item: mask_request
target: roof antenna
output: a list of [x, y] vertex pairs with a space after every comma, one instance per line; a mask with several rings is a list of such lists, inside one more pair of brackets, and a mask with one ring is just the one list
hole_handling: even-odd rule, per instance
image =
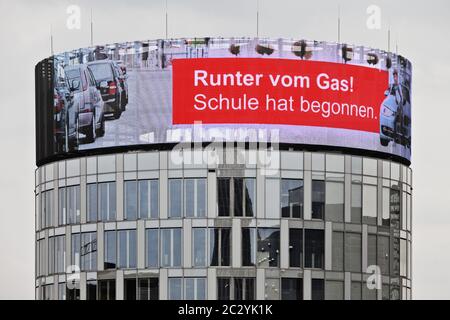
[[168, 0], [166, 0], [165, 3], [165, 39], [168, 39]]
[[338, 6], [338, 18], [337, 25], [338, 39], [338, 43], [341, 43], [341, 12], [340, 3]]
[[90, 18], [90, 44], [92, 48], [93, 45], [93, 18], [92, 9], [91, 7]]
[[256, 35], [258, 39], [259, 37], [259, 4], [260, 6], [259, 0], [257, 0], [256, 17]]
[[51, 55], [54, 55], [53, 37], [52, 26], [50, 23], [50, 41], [51, 51]]

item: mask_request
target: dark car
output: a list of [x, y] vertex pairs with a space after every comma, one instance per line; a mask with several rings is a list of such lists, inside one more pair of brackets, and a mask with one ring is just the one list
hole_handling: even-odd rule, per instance
[[128, 76], [123, 72], [123, 70], [117, 62], [115, 60], [114, 64], [114, 68], [115, 67], [119, 75], [118, 79], [119, 79], [120, 86], [122, 87], [122, 96], [121, 98], [122, 102], [122, 106], [124, 112], [126, 110], [126, 106], [128, 103], [128, 85], [127, 80]]
[[74, 102], [74, 97], [72, 92], [71, 92], [68, 80], [62, 67], [55, 79], [54, 92], [54, 134], [56, 146], [58, 152], [68, 152], [75, 151], [78, 147], [78, 109]]
[[78, 105], [78, 130], [85, 135], [85, 142], [90, 143], [94, 142], [97, 136], [103, 136], [105, 131], [104, 108], [104, 103], [100, 92], [97, 87], [95, 79], [92, 73], [85, 64], [81, 64], [77, 65], [71, 66], [65, 68], [66, 76], [69, 82], [70, 88], [73, 93], [75, 105]]
[[113, 61], [109, 60], [102, 60], [100, 61], [95, 61], [87, 63], [89, 71], [91, 70], [102, 96], [103, 101], [105, 102], [104, 111], [105, 114], [112, 114], [115, 119], [119, 119], [123, 109], [122, 99], [123, 95], [123, 90], [120, 84], [120, 75], [114, 65]]

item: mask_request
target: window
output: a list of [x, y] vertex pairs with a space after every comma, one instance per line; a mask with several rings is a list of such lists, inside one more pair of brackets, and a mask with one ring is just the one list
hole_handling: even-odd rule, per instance
[[116, 284], [115, 280], [98, 280], [98, 299], [101, 300], [115, 300], [116, 298]]
[[184, 299], [189, 300], [205, 300], [206, 298], [206, 278], [185, 278], [184, 281]]
[[150, 268], [158, 268], [159, 266], [158, 255], [159, 257], [159, 230], [157, 229], [147, 229], [146, 232], [146, 266]]
[[255, 300], [255, 278], [217, 278], [218, 300]]
[[362, 213], [362, 185], [360, 184], [354, 184], [356, 183], [352, 184], [351, 199], [351, 222], [356, 223], [361, 223]]
[[373, 176], [377, 176], [377, 159], [363, 158], [363, 174], [366, 175]]
[[381, 274], [384, 275], [389, 276], [390, 254], [389, 255], [390, 250], [389, 245], [389, 237], [387, 236], [378, 235], [377, 238], [377, 256], [378, 264], [381, 270]]
[[137, 282], [136, 278], [126, 278], [128, 279], [124, 279], [124, 300], [137, 300]]
[[376, 224], [377, 220], [377, 187], [372, 185], [364, 185], [363, 188], [363, 211], [362, 209], [363, 217], [363, 223], [372, 224]]
[[355, 233], [351, 233], [347, 232], [345, 235], [345, 249], [346, 247], [345, 256], [345, 271], [350, 272], [361, 272], [362, 265], [361, 267], [362, 260], [361, 255], [362, 255], [361, 234]]
[[116, 267], [116, 231], [105, 231], [104, 234], [104, 242], [105, 240], [104, 248], [105, 246], [104, 255], [104, 269], [115, 269]]
[[231, 266], [231, 228], [214, 228], [210, 230], [210, 246], [209, 250], [210, 266]]
[[361, 300], [362, 291], [361, 282], [357, 281], [352, 281], [351, 284], [351, 300]]
[[99, 196], [99, 208], [100, 220], [105, 222], [108, 221], [114, 221], [116, 218], [116, 186], [115, 182], [107, 182], [98, 184]]
[[66, 283], [58, 283], [58, 300], [62, 301], [65, 300], [66, 300]]
[[138, 205], [137, 200], [138, 202], [137, 181], [132, 180], [134, 181], [125, 181], [124, 184], [124, 189], [125, 193], [124, 200], [124, 216], [125, 220], [136, 220], [137, 218]]
[[159, 279], [157, 278], [142, 278], [138, 279], [138, 299], [141, 300], [158, 300], [159, 294]]
[[339, 231], [333, 231], [332, 236], [332, 270], [335, 271], [344, 271], [344, 233]]
[[221, 216], [230, 216], [230, 204], [231, 200], [230, 195], [230, 178], [219, 178], [217, 179], [218, 189], [218, 215]]
[[139, 202], [138, 215], [140, 219], [150, 219], [148, 218], [154, 219], [158, 218], [159, 214], [159, 185], [158, 180], [141, 180], [137, 183], [139, 183]]
[[98, 203], [97, 199], [98, 197], [97, 190], [97, 186], [96, 182], [91, 184], [87, 184], [87, 221], [90, 222], [94, 222], [98, 221]]
[[86, 300], [97, 300], [97, 281], [95, 280], [88, 280], [86, 283]]
[[280, 240], [280, 233], [279, 229], [275, 228], [257, 228], [257, 263], [259, 267], [279, 267]]
[[242, 228], [242, 265], [245, 266], [255, 266], [256, 264], [256, 229], [254, 228]]
[[265, 299], [268, 300], [279, 300], [281, 291], [280, 286], [280, 279], [278, 278], [266, 278], [265, 281]]
[[81, 269], [80, 256], [81, 239], [81, 235], [78, 233], [74, 233], [73, 235], [72, 233], [71, 246], [71, 264], [76, 266]]
[[289, 255], [290, 267], [294, 267], [301, 268], [303, 267], [303, 230], [301, 229], [289, 229]]
[[65, 225], [66, 223], [66, 189], [64, 188], [59, 188], [58, 191], [58, 225]]
[[181, 267], [181, 228], [176, 228], [174, 229], [161, 229], [161, 267]]
[[84, 271], [97, 271], [97, 232], [90, 232], [88, 233], [81, 233], [81, 248], [80, 252], [81, 260], [81, 269]]
[[121, 230], [117, 231], [118, 235], [118, 258], [119, 268], [136, 268], [136, 255], [137, 251], [136, 246], [136, 230]]
[[193, 228], [192, 231], [193, 234], [192, 239], [193, 243], [192, 244], [192, 262], [193, 266], [198, 267], [207, 267], [207, 228]]
[[312, 279], [311, 286], [311, 296], [312, 300], [324, 300], [324, 280], [322, 279]]
[[45, 228], [50, 226], [52, 225], [52, 221], [53, 211], [52, 213], [53, 200], [52, 193], [53, 195], [53, 190], [47, 190], [49, 191], [42, 192], [41, 195], [41, 210], [40, 214], [41, 214], [40, 218], [41, 218], [40, 224], [41, 228]]
[[344, 282], [342, 281], [328, 280], [326, 282], [325, 299], [328, 300], [343, 300], [344, 298]]
[[344, 222], [344, 183], [338, 182], [334, 182], [326, 181], [326, 193], [325, 191], [326, 198], [326, 216], [327, 220], [335, 222]]
[[66, 188], [67, 211], [68, 217], [68, 223], [71, 224], [75, 224], [80, 223], [80, 186], [78, 185], [76, 186], [71, 186]]
[[55, 272], [55, 237], [49, 237], [48, 240], [48, 251], [47, 255], [48, 261], [48, 274], [54, 274]]
[[367, 251], [368, 259], [368, 266], [373, 266], [377, 265], [377, 235], [371, 234], [369, 234], [368, 237], [368, 247]]
[[66, 287], [66, 296], [67, 300], [80, 300], [80, 289], [78, 288], [72, 288]]
[[289, 218], [303, 218], [303, 201], [304, 197], [303, 180], [297, 179], [281, 179], [281, 216]]
[[185, 217], [206, 217], [206, 179], [184, 179], [185, 187]]
[[282, 278], [281, 281], [282, 282], [281, 297], [282, 300], [303, 300], [303, 279], [299, 278]]
[[323, 269], [324, 265], [324, 230], [319, 230], [305, 229], [305, 268], [312, 268]]
[[66, 246], [65, 241], [65, 237], [66, 236], [62, 235], [54, 238], [55, 240], [55, 269], [56, 273], [63, 273], [66, 271], [65, 262]]
[[324, 215], [325, 201], [325, 182], [320, 180], [312, 180], [312, 219], [323, 219]]
[[383, 187], [382, 194], [382, 225], [385, 226], [389, 227], [390, 225], [390, 188]]
[[218, 190], [218, 215], [223, 216], [250, 217], [255, 216], [256, 208], [256, 193], [255, 178], [239, 178], [217, 178]]
[[183, 200], [182, 185], [182, 179], [169, 179], [169, 217], [174, 218], [181, 218], [182, 216], [182, 211], [183, 209], [182, 204]]

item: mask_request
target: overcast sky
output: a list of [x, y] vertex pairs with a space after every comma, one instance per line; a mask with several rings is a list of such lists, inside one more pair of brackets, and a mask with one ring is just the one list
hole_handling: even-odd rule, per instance
[[[95, 1], [35, 0], [0, 0], [0, 108], [1, 177], [0, 182], [0, 299], [34, 299], [34, 175], [35, 165], [34, 110], [34, 66], [40, 60], [50, 55], [50, 24], [53, 30], [55, 53], [89, 45], [89, 16], [92, 7], [94, 18], [94, 43], [99, 44], [114, 42], [160, 38], [164, 36], [164, 14], [165, 0], [99, 0]], [[378, 48], [387, 49], [387, 28], [391, 24], [393, 48], [398, 43], [399, 52], [413, 62], [413, 162], [414, 177], [413, 212], [413, 298], [418, 299], [450, 299], [450, 278], [448, 274], [450, 262], [450, 171], [446, 165], [450, 154], [450, 105], [448, 99], [450, 87], [450, 2], [446, 0], [413, 1], [401, 0], [389, 1], [341, 0], [342, 31], [341, 40], [345, 42]], [[234, 36], [256, 36], [255, 14], [256, 0], [169, 0], [169, 37]], [[260, 0], [260, 36], [337, 41], [336, 25], [338, 1]], [[67, 7], [73, 4], [81, 6], [81, 30], [70, 30], [66, 28]], [[369, 30], [366, 25], [368, 15], [365, 11], [371, 4], [381, 7], [381, 30]]]

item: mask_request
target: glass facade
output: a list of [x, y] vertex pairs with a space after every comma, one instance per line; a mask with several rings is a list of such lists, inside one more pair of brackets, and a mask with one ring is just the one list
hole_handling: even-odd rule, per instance
[[[36, 169], [36, 295], [38, 299], [108, 300], [205, 299], [241, 300], [282, 299], [290, 300], [395, 299], [411, 299], [411, 258], [412, 176], [410, 168], [392, 161], [343, 154], [294, 151], [279, 151], [279, 169], [273, 174], [262, 175], [263, 166], [244, 163], [220, 166], [172, 164], [167, 150], [91, 157], [56, 162]], [[375, 272], [379, 272], [379, 289], [369, 289], [367, 279]], [[72, 272], [81, 272], [80, 282], [76, 285], [71, 282]], [[44, 174], [49, 169], [55, 174]]]

